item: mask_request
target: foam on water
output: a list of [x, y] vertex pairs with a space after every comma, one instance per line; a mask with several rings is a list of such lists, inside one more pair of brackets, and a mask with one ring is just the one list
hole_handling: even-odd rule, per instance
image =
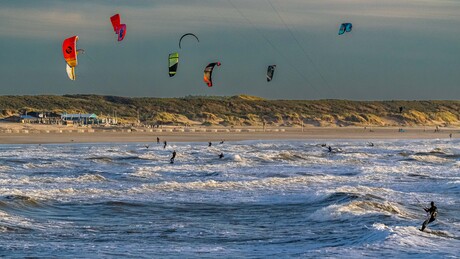
[[[333, 140], [327, 141], [336, 151], [330, 153], [319, 143], [311, 141], [248, 141], [219, 144], [208, 147], [206, 143], [171, 143], [165, 150], [161, 145], [140, 143], [100, 144], [0, 145], [0, 233], [0, 255], [56, 257], [161, 257], [175, 252], [180, 257], [334, 257], [454, 257], [460, 254], [460, 163], [459, 140], [378, 140], [372, 148], [363, 140], [349, 141]], [[422, 233], [418, 229], [425, 218], [423, 209], [432, 200], [436, 201], [440, 216]], [[169, 159], [174, 148], [177, 152], [175, 163], [170, 165]], [[222, 151], [224, 158], [217, 158]]]

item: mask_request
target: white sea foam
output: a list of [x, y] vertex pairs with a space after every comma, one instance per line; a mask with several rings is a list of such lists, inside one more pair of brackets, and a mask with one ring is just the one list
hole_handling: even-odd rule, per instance
[[[147, 251], [174, 251], [178, 242], [189, 251], [201, 251], [216, 256], [228, 257], [234, 251], [246, 250], [248, 257], [274, 257], [282, 250], [284, 256], [379, 257], [433, 256], [431, 250], [444, 257], [452, 257], [460, 252], [457, 238], [460, 228], [457, 214], [459, 175], [458, 140], [382, 140], [374, 142], [375, 147], [368, 147], [365, 141], [336, 141], [329, 142], [343, 151], [330, 154], [314, 142], [304, 141], [262, 142], [258, 141], [227, 143], [209, 148], [205, 144], [175, 143], [166, 149], [152, 144], [148, 149], [141, 144], [57, 144], [39, 148], [10, 145], [0, 146], [0, 201], [5, 210], [0, 225], [29, 228], [34, 230], [14, 237], [19, 245], [24, 235], [28, 241], [35, 235], [44, 233], [49, 240], [41, 241], [36, 239], [40, 246], [47, 249], [55, 243], [54, 236], [68, 248], [70, 241], [79, 250], [87, 240], [104, 240], [110, 232], [111, 249], [116, 251], [122, 236], [136, 251], [140, 246]], [[429, 226], [433, 233], [423, 233], [417, 230], [425, 216], [423, 209], [432, 200], [436, 201], [439, 211], [438, 220]], [[175, 164], [170, 164], [169, 159], [174, 148], [178, 153]], [[210, 250], [206, 243], [226, 249]], [[0, 241], [9, 246], [14, 245], [6, 237]], [[221, 152], [225, 153], [222, 160], [216, 156]], [[139, 246], [135, 240], [144, 240]]]

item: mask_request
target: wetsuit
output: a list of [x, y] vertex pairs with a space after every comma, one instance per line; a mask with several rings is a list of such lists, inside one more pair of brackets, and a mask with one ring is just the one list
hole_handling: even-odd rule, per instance
[[221, 160], [224, 156], [224, 154], [222, 152], [220, 155], [219, 153], [219, 157]]
[[171, 163], [174, 163], [174, 160], [176, 156], [176, 151], [173, 151], [172, 156], [170, 160]]
[[166, 148], [167, 144], [166, 140], [165, 142], [164, 140], [164, 150]]
[[212, 142], [209, 142], [208, 145], [210, 148], [212, 146]]
[[421, 231], [425, 231], [424, 230], [428, 224], [436, 220], [437, 212], [437, 207], [432, 204], [430, 208], [424, 208], [425, 211], [430, 214], [430, 218], [424, 221], [422, 225]]
[[161, 143], [160, 142], [160, 138], [158, 136], [157, 138], [157, 144]]

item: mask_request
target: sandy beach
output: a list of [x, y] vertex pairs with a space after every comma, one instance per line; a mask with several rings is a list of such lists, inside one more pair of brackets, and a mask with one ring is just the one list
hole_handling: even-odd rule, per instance
[[370, 141], [381, 139], [437, 139], [450, 138], [450, 133], [454, 139], [460, 136], [460, 128], [443, 128], [436, 132], [434, 127], [404, 127], [402, 131], [396, 127], [307, 127], [303, 128], [275, 127], [258, 128], [254, 127], [190, 127], [186, 128], [180, 127], [144, 128], [105, 128], [71, 127], [48, 125], [3, 123], [0, 126], [0, 144], [77, 143], [120, 142], [143, 142], [150, 143], [155, 142], [158, 136], [161, 141], [176, 142], [218, 142], [222, 140], [229, 141], [258, 140], [281, 140], [286, 139], [297, 140], [313, 140], [348, 139], [361, 139]]

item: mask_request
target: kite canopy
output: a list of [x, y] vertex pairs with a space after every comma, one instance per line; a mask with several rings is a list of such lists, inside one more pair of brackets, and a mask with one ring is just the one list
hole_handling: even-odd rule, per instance
[[80, 49], [77, 49], [76, 44], [78, 40], [78, 36], [72, 36], [72, 37], [65, 39], [62, 46], [63, 55], [66, 62], [66, 71], [69, 78], [69, 79], [74, 80], [76, 79], [75, 70], [75, 68], [78, 64], [77, 57], [78, 53], [84, 53], [84, 50]]
[[267, 70], [267, 74], [266, 76], [267, 78], [267, 82], [270, 82], [272, 80], [276, 66], [277, 65], [269, 65]]
[[122, 41], [124, 39], [126, 32], [126, 24], [121, 24], [120, 19], [120, 15], [118, 14], [116, 14], [111, 17], [110, 18], [113, 28], [115, 32], [118, 36], [118, 41]]
[[206, 82], [208, 86], [208, 87], [212, 87], [213, 83], [212, 82], [212, 76], [213, 70], [216, 65], [219, 66], [222, 64], [219, 62], [214, 62], [216, 63], [212, 63], [208, 64], [204, 70], [204, 82]]
[[169, 54], [169, 77], [173, 77], [176, 73], [178, 66], [179, 58], [179, 54], [177, 52]]
[[345, 33], [346, 32], [351, 32], [352, 30], [352, 24], [350, 23], [342, 23], [339, 29], [339, 30], [338, 34], [341, 35]]
[[78, 63], [77, 58], [77, 51], [76, 44], [78, 40], [78, 36], [73, 36], [69, 38], [68, 38], [63, 41], [62, 49], [64, 58], [67, 64], [71, 67], [76, 67]]
[[181, 42], [183, 38], [187, 36], [191, 36], [195, 37], [198, 42], [199, 42], [199, 40], [197, 36], [195, 34], [191, 33], [187, 33], [183, 35], [182, 35], [179, 41], [179, 48], [181, 48]]

